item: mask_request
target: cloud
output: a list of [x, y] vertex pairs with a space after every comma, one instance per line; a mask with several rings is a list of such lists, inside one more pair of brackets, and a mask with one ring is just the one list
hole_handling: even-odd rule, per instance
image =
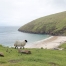
[[7, 25], [16, 26], [20, 26], [25, 24], [31, 21], [40, 17], [41, 17], [51, 14], [59, 12], [64, 11], [66, 10], [65, 5], [66, 7], [66, 0], [0, 0], [0, 25]]

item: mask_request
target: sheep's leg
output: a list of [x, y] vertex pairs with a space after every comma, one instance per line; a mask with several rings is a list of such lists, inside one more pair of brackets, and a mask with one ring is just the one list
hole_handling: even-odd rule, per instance
[[20, 49], [22, 48], [21, 46]]
[[17, 48], [18, 50], [18, 47]]
[[16, 50], [16, 45], [15, 48]]
[[23, 48], [24, 50], [24, 47]]

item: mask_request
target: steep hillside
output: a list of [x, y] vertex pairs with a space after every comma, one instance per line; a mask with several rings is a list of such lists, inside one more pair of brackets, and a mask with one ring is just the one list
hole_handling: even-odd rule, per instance
[[27, 24], [26, 24], [18, 29], [19, 31], [31, 33], [35, 33], [44, 34], [57, 35], [66, 35], [66, 11], [63, 12], [54, 14], [48, 16], [42, 17], [32, 21]]

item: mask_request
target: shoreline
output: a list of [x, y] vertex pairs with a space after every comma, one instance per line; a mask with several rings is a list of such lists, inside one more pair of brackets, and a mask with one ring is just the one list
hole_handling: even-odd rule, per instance
[[27, 48], [41, 48], [48, 49], [52, 49], [56, 48], [62, 44], [62, 43], [66, 42], [66, 36], [52, 36], [50, 37], [45, 39], [32, 43], [28, 46], [24, 46]]

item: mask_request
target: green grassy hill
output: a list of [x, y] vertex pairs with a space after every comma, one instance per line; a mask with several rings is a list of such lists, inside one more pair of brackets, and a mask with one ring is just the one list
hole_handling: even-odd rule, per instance
[[[31, 51], [31, 54], [22, 54], [18, 53], [18, 49], [11, 48], [5, 47], [4, 47], [0, 45], [0, 53], [1, 51], [4, 55], [4, 57], [0, 57], [0, 66], [66, 66], [66, 49], [64, 50], [55, 50], [41, 49], [27, 49]], [[7, 51], [8, 48], [8, 53]], [[65, 44], [65, 46], [66, 46], [66, 45]]]
[[31, 33], [35, 33], [44, 34], [57, 35], [66, 35], [66, 11], [64, 12], [58, 13], [47, 16], [39, 18], [28, 23], [18, 29], [19, 31]]

